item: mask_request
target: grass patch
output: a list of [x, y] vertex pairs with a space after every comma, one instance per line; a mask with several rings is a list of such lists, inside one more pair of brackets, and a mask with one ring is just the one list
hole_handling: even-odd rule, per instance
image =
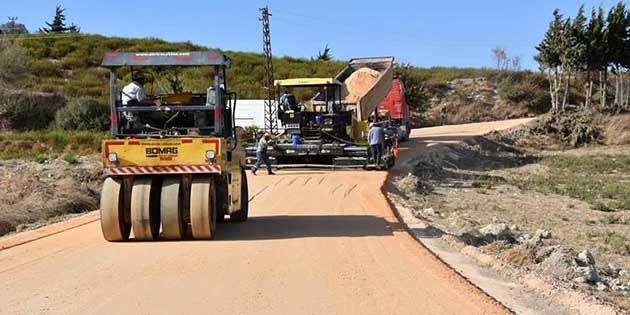
[[48, 156], [44, 154], [38, 154], [33, 158], [34, 160], [34, 161], [40, 164], [44, 164], [47, 160], [48, 162]]
[[545, 193], [553, 193], [568, 196], [582, 200], [591, 204], [593, 210], [608, 212], [620, 210], [630, 210], [630, 180], [626, 174], [630, 174], [630, 156], [621, 155], [583, 156], [562, 155], [546, 157], [540, 162], [548, 168], [544, 173], [526, 176], [518, 176], [509, 180], [512, 184], [522, 189], [533, 190]]
[[605, 224], [614, 224], [625, 225], [630, 224], [630, 220], [629, 222], [623, 215], [608, 215], [599, 221], [600, 223]]
[[98, 131], [62, 131], [55, 130], [51, 131], [8, 132], [0, 132], [0, 159], [15, 159], [33, 157], [37, 158], [38, 155], [46, 155], [57, 154], [57, 156], [64, 154], [87, 154], [96, 153], [100, 151], [101, 142], [110, 137], [109, 133]]
[[63, 155], [63, 160], [70, 164], [74, 165], [76, 164], [80, 164], [80, 162], [75, 154], [71, 153], [70, 153]]
[[483, 174], [481, 175], [475, 174], [472, 179], [471, 186], [474, 188], [478, 188], [491, 189], [496, 185], [504, 181], [503, 178]]
[[607, 203], [601, 202], [594, 202], [591, 206], [592, 209], [598, 211], [606, 212], [610, 212], [614, 211]]
[[605, 234], [604, 241], [607, 246], [608, 244], [608, 249], [615, 254], [624, 255], [630, 254], [630, 246], [627, 239], [625, 235], [617, 232], [610, 231]]

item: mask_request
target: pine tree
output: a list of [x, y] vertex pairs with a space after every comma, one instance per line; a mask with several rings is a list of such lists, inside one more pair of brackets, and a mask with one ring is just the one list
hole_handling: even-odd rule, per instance
[[585, 47], [585, 55], [584, 59], [587, 73], [587, 82], [585, 88], [585, 107], [589, 107], [592, 101], [594, 74], [599, 73], [599, 87], [602, 106], [605, 99], [605, 92], [606, 86], [604, 78], [604, 73], [608, 67], [605, 59], [606, 53], [606, 47], [604, 38], [605, 26], [604, 9], [600, 6], [597, 10], [593, 7], [591, 11], [591, 16], [585, 31], [584, 41]]
[[55, 10], [55, 15], [52, 22], [46, 22], [47, 27], [38, 29], [41, 33], [80, 33], [80, 28], [73, 23], [68, 27], [67, 27], [65, 22], [66, 18], [64, 12], [66, 11], [61, 6], [57, 6]]
[[571, 79], [574, 72], [578, 71], [580, 67], [580, 56], [583, 50], [583, 46], [578, 37], [575, 27], [575, 23], [569, 18], [564, 21], [561, 36], [560, 47], [561, 79], [564, 83], [562, 101], [560, 111], [564, 112], [567, 103]]
[[330, 53], [330, 48], [326, 45], [323, 51], [319, 51], [316, 57], [316, 60], [325, 60], [327, 61], [332, 59], [332, 57]]
[[565, 20], [557, 8], [553, 13], [554, 18], [545, 34], [544, 39], [536, 48], [539, 53], [534, 57], [540, 66], [541, 71], [546, 72], [549, 79], [549, 89], [552, 105], [551, 111], [555, 113], [559, 111], [559, 97], [563, 84], [561, 54], [561, 50], [563, 46], [563, 36], [565, 25]]
[[[575, 79], [578, 84], [580, 80], [580, 74], [586, 73], [586, 79], [584, 85], [585, 88], [590, 80], [588, 60], [588, 49], [587, 38], [588, 34], [587, 25], [588, 20], [585, 15], [584, 4], [579, 9], [573, 22], [571, 31], [574, 42], [573, 51], [573, 56], [574, 58], [571, 70], [575, 72]], [[585, 101], [583, 106], [587, 106], [587, 102]]]
[[628, 26], [629, 24], [629, 19], [627, 11], [623, 2], [619, 2], [616, 6], [611, 9], [608, 14], [607, 21], [606, 43], [608, 48], [607, 55], [607, 60], [610, 64], [612, 68], [612, 72], [615, 76], [615, 93], [614, 104], [618, 109], [622, 104], [624, 98], [623, 93], [624, 88], [623, 83], [624, 68], [630, 66], [627, 55], [628, 43], [630, 35]]

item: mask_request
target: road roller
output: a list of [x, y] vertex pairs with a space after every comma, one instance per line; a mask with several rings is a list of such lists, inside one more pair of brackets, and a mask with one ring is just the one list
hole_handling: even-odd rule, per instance
[[[234, 118], [237, 94], [228, 90], [227, 72], [232, 62], [222, 52], [206, 51], [191, 52], [153, 52], [131, 53], [109, 52], [105, 56], [101, 65], [110, 71], [111, 138], [102, 142], [102, 161], [105, 178], [102, 189], [100, 208], [102, 234], [107, 241], [125, 241], [131, 239], [141, 241], [195, 239], [212, 239], [216, 236], [217, 221], [245, 222], [248, 217], [248, 193], [244, 148], [238, 141]], [[197, 76], [192, 84], [203, 91], [195, 91], [181, 80], [182, 75]], [[198, 71], [190, 68], [206, 68]]]

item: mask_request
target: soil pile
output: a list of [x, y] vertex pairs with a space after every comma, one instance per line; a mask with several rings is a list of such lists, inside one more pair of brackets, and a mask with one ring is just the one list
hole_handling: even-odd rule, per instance
[[364, 67], [357, 70], [348, 77], [345, 82], [345, 97], [345, 101], [355, 103], [358, 99], [361, 96], [377, 81], [380, 74], [378, 71], [365, 67]]
[[14, 160], [0, 161], [0, 236], [13, 231], [18, 231], [32, 227], [36, 227], [56, 217], [72, 213], [76, 213], [94, 210], [98, 208], [98, 196], [100, 191], [101, 173], [98, 156], [80, 157], [78, 164], [70, 164], [61, 159], [47, 160], [42, 163], [26, 160]]

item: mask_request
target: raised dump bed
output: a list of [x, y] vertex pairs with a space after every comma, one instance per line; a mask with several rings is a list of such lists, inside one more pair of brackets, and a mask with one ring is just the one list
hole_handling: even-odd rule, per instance
[[[366, 121], [375, 110], [383, 99], [387, 96], [392, 84], [393, 74], [394, 57], [371, 57], [367, 58], [354, 58], [349, 61], [347, 67], [342, 70], [335, 78], [343, 84], [342, 91], [343, 103], [347, 111], [356, 110], [356, 119], [360, 121]], [[315, 105], [323, 103], [326, 100], [323, 94], [319, 93], [311, 100]], [[375, 77], [369, 78], [373, 73]], [[357, 71], [363, 72], [365, 73], [357, 73]]]

